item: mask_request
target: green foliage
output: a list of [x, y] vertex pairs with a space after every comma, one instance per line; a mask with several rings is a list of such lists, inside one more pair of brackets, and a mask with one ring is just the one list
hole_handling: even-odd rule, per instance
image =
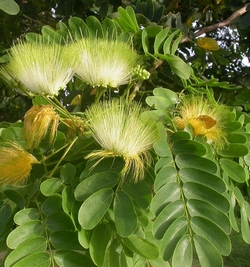
[[[198, 59], [186, 61], [182, 42], [186, 36], [195, 39], [190, 31], [191, 25], [200, 15], [195, 11], [193, 15], [196, 19], [182, 17], [180, 13], [170, 13], [178, 7], [160, 5], [157, 1], [136, 1], [135, 5], [117, 7], [117, 12], [108, 18], [91, 15], [83, 19], [77, 16], [71, 16], [67, 23], [60, 21], [55, 26], [43, 25], [40, 32], [29, 32], [24, 35], [28, 42], [56, 43], [63, 46], [68, 46], [82, 38], [96, 38], [125, 41], [131, 44], [140, 56], [138, 68], [148, 74], [145, 79], [135, 75], [125, 84], [116, 88], [91, 87], [75, 76], [58, 97], [37, 96], [32, 98], [32, 105], [51, 105], [60, 122], [56, 129], [49, 129], [36, 148], [28, 151], [23, 134], [25, 120], [0, 124], [0, 164], [4, 159], [1, 150], [14, 141], [24, 152], [36, 158], [38, 162], [30, 165], [27, 182], [18, 184], [1, 184], [1, 178], [27, 166], [26, 160], [19, 164], [11, 160], [14, 153], [8, 153], [7, 164], [0, 166], [0, 244], [5, 252], [4, 267], [30, 266], [93, 267], [149, 267], [191, 267], [195, 259], [202, 267], [223, 266], [223, 259], [230, 255], [232, 248], [231, 236], [234, 231], [240, 234], [245, 243], [250, 244], [249, 167], [250, 129], [249, 116], [238, 107], [231, 107], [229, 101], [223, 117], [223, 127], [218, 129], [226, 133], [224, 146], [218, 148], [210, 135], [220, 122], [213, 111], [218, 105], [218, 95], [235, 93], [239, 87], [227, 81], [222, 81], [212, 76], [206, 77], [197, 70]], [[140, 164], [137, 153], [122, 155], [116, 149], [117, 144], [126, 148], [126, 143], [114, 144], [114, 151], [107, 151], [99, 146], [95, 137], [87, 131], [88, 122], [84, 113], [87, 107], [101, 100], [109, 100], [119, 97], [123, 102], [140, 101], [146, 108], [141, 115], [142, 120], [154, 121], [158, 139], [142, 160], [146, 174], [136, 183], [132, 182], [134, 166], [126, 166]], [[186, 119], [178, 108], [185, 96], [201, 96], [210, 103], [211, 114], [204, 114], [205, 108]], [[228, 64], [222, 51], [208, 51], [206, 42], [196, 50], [203, 58], [212, 57], [217, 64]], [[112, 1], [93, 1], [93, 9], [100, 15], [109, 13]], [[136, 142], [132, 128], [125, 141]], [[206, 5], [216, 13], [218, 7], [207, 0]], [[240, 28], [249, 27], [243, 16], [240, 21]], [[245, 100], [238, 97], [234, 103], [241, 105]], [[125, 165], [129, 170], [125, 177], [122, 172]], [[55, 130], [52, 142], [48, 133]], [[198, 121], [199, 134], [193, 121]], [[114, 129], [113, 140], [116, 136], [119, 129]], [[0, 59], [6, 63], [9, 59], [5, 56]], [[31, 124], [30, 133], [36, 131]], [[198, 0], [197, 7], [204, 7]], [[205, 133], [200, 130], [205, 128]]]

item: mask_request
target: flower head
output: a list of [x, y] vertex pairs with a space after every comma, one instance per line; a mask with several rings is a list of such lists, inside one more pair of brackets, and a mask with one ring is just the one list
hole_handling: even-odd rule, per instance
[[15, 143], [8, 143], [1, 147], [0, 148], [0, 184], [7, 184], [20, 185], [25, 183], [29, 175], [32, 168], [32, 164], [37, 164], [39, 163], [35, 157], [23, 149], [19, 144]]
[[10, 62], [1, 69], [0, 73], [7, 82], [12, 79], [6, 75], [6, 71], [10, 75], [17, 84], [21, 84], [29, 93], [36, 95], [50, 95], [48, 96], [56, 95], [60, 89], [63, 89], [73, 76], [72, 64], [72, 60], [66, 51], [66, 48], [56, 44], [46, 44], [36, 42], [38, 43], [20, 43], [12, 47], [10, 53]]
[[194, 136], [202, 135], [206, 137], [208, 143], [212, 143], [215, 147], [222, 148], [227, 142], [226, 138], [227, 134], [225, 128], [226, 121], [226, 117], [228, 113], [228, 109], [223, 105], [215, 104], [217, 105], [211, 105], [208, 100], [203, 97], [198, 96], [194, 96], [190, 98], [184, 98], [181, 104], [180, 104], [178, 112], [179, 116], [174, 118], [174, 122], [177, 128], [183, 130], [186, 126], [191, 125], [193, 129]]
[[115, 40], [109, 40], [89, 38], [84, 38], [71, 45], [72, 49], [77, 58], [74, 70], [79, 77], [84, 81], [94, 87], [96, 86], [109, 87], [116, 87], [122, 84], [128, 83], [132, 76], [131, 69], [137, 65], [139, 56], [137, 54], [127, 43], [121, 41]]
[[105, 102], [93, 104], [86, 112], [86, 117], [88, 121], [87, 127], [96, 141], [102, 146], [103, 150], [94, 151], [87, 156], [87, 158], [96, 157], [104, 158], [107, 157], [121, 157], [124, 159], [125, 163], [122, 173], [123, 178], [131, 169], [133, 180], [136, 182], [144, 177], [144, 163], [150, 163], [150, 156], [148, 151], [156, 140], [158, 138], [154, 121], [143, 121], [140, 115], [143, 110], [140, 104], [133, 102], [129, 104], [123, 103], [119, 101], [112, 101], [110, 102]]
[[31, 149], [31, 150], [39, 146], [39, 145], [41, 141], [45, 136], [50, 126], [51, 126], [50, 131], [50, 145], [54, 139], [58, 125], [59, 121], [59, 117], [58, 115], [54, 110], [52, 106], [48, 105], [36, 105], [26, 112], [24, 119], [23, 133], [25, 140], [26, 138], [26, 143], [27, 149]]

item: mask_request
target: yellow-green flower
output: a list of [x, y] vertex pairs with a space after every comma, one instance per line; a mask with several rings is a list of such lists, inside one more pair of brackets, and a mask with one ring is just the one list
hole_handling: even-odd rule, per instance
[[27, 111], [24, 117], [23, 134], [24, 137], [26, 141], [26, 145], [27, 149], [31, 149], [31, 150], [39, 146], [40, 142], [44, 138], [50, 127], [50, 145], [54, 139], [58, 125], [59, 121], [59, 116], [54, 110], [52, 106], [48, 105], [36, 105], [31, 108], [31, 109]]
[[35, 157], [23, 149], [19, 144], [15, 143], [8, 143], [1, 147], [0, 148], [0, 184], [6, 184], [21, 185], [25, 183], [29, 175], [32, 168], [32, 164], [37, 164], [39, 163]]
[[87, 129], [89, 129], [94, 139], [101, 145], [102, 149], [100, 150], [91, 152], [87, 157], [88, 158], [95, 157], [96, 158], [100, 157], [102, 159], [106, 157], [121, 157], [124, 159], [125, 163], [122, 173], [122, 178], [131, 171], [132, 175], [132, 180], [135, 182], [144, 178], [144, 164], [146, 165], [150, 163], [150, 155], [148, 151], [151, 149], [153, 144], [158, 139], [155, 122], [153, 121], [143, 121], [140, 116], [143, 110], [140, 104], [133, 102], [128, 104], [118, 101], [110, 101], [93, 104], [86, 112], [86, 117], [88, 121]]
[[217, 104], [215, 105], [211, 105], [208, 100], [203, 97], [197, 96], [190, 97], [182, 98], [178, 110], [178, 116], [173, 119], [174, 123], [178, 129], [184, 130], [188, 125], [192, 125], [194, 136], [202, 135], [206, 137], [208, 143], [210, 143], [219, 148], [223, 148], [227, 141], [227, 133], [225, 127], [226, 122], [227, 122], [226, 118], [228, 114], [228, 110], [226, 106]]
[[98, 86], [107, 87], [116, 87], [120, 85], [128, 83], [133, 75], [131, 70], [138, 64], [139, 57], [135, 51], [126, 43], [121, 41], [115, 40], [110, 40], [94, 38], [83, 38], [76, 42], [77, 43], [72, 44], [71, 48], [76, 57], [76, 63], [74, 69], [77, 75], [84, 81], [94, 87]]
[[[10, 62], [0, 69], [0, 74], [5, 81], [13, 84], [12, 79], [23, 89], [31, 94], [38, 95], [49, 95], [47, 96], [57, 95], [59, 90], [64, 88], [73, 76], [72, 64], [73, 66], [72, 58], [66, 49], [68, 49], [56, 44], [32, 43], [21, 43], [20, 43], [12, 47], [10, 51]], [[10, 76], [8, 78], [7, 72]]]

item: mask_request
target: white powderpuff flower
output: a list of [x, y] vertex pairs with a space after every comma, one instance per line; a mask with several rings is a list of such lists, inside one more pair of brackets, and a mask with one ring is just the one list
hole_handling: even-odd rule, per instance
[[29, 92], [29, 94], [50, 96], [57, 95], [60, 90], [66, 87], [66, 85], [72, 78], [74, 73], [72, 67], [73, 63], [72, 58], [68, 53], [67, 48], [61, 46], [57, 44], [47, 44], [39, 42], [29, 43], [20, 42], [20, 43], [14, 46], [10, 50], [10, 60], [8, 64], [3, 67], [0, 71], [4, 79], [8, 82], [6, 72], [12, 77], [15, 82], [21, 86], [24, 90]]
[[141, 105], [135, 102], [128, 103], [124, 103], [120, 101], [107, 101], [94, 104], [86, 111], [86, 118], [88, 121], [87, 128], [91, 133], [94, 139], [101, 145], [102, 149], [90, 153], [86, 158], [91, 158], [122, 157], [124, 160], [125, 164], [122, 171], [122, 177], [124, 177], [131, 171], [133, 181], [136, 182], [144, 178], [144, 166], [150, 163], [151, 158], [149, 152], [153, 144], [158, 138], [155, 121], [142, 120], [141, 114], [144, 110]]
[[114, 40], [110, 40], [94, 38], [83, 38], [71, 45], [71, 48], [76, 57], [76, 62], [74, 70], [79, 77], [88, 84], [94, 87], [98, 87], [101, 86], [105, 88], [108, 87], [114, 88], [120, 85], [124, 84], [129, 83], [133, 75], [132, 70], [138, 63], [139, 59], [139, 55], [132, 49], [130, 45], [122, 41]]

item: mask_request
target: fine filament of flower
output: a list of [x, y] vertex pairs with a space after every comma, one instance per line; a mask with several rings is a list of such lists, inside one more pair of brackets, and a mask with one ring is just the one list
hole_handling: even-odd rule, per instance
[[[48, 95], [50, 96], [57, 95], [59, 90], [63, 89], [73, 76], [72, 64], [72, 57], [65, 48], [54, 43], [52, 44], [45, 44], [41, 42], [29, 43], [20, 42], [20, 43], [12, 47], [10, 51], [10, 61], [7, 65], [3, 67], [4, 71], [2, 69], [3, 78], [11, 85], [12, 81], [22, 85], [30, 94], [37, 95]], [[6, 73], [9, 73], [10, 77], [8, 77]]]
[[228, 113], [228, 110], [225, 106], [217, 104], [218, 105], [211, 105], [208, 100], [203, 97], [198, 96], [194, 96], [190, 98], [184, 98], [181, 103], [178, 109], [178, 115], [173, 119], [175, 126], [179, 129], [184, 130], [188, 125], [192, 125], [194, 136], [202, 135], [206, 137], [208, 143], [211, 143], [218, 148], [222, 149], [227, 142], [226, 138], [227, 134], [225, 129], [226, 117]]
[[71, 45], [72, 54], [75, 54], [76, 59], [76, 63], [74, 69], [77, 75], [84, 81], [94, 87], [101, 87], [105, 88], [109, 87], [114, 88], [120, 85], [128, 83], [133, 75], [132, 70], [138, 63], [139, 57], [135, 51], [126, 43], [121, 41], [115, 40], [102, 39], [94, 38], [82, 38], [76, 42]]
[[152, 148], [152, 144], [157, 140], [157, 135], [154, 121], [143, 121], [140, 116], [140, 115], [143, 110], [139, 103], [132, 102], [128, 104], [117, 101], [104, 102], [93, 104], [86, 112], [86, 118], [88, 121], [87, 128], [91, 133], [94, 139], [101, 145], [102, 149], [91, 153], [85, 158], [123, 157], [125, 164], [121, 174], [124, 178], [131, 170], [133, 182], [136, 182], [144, 177], [144, 163], [149, 164], [150, 162], [150, 155], [148, 151]]

